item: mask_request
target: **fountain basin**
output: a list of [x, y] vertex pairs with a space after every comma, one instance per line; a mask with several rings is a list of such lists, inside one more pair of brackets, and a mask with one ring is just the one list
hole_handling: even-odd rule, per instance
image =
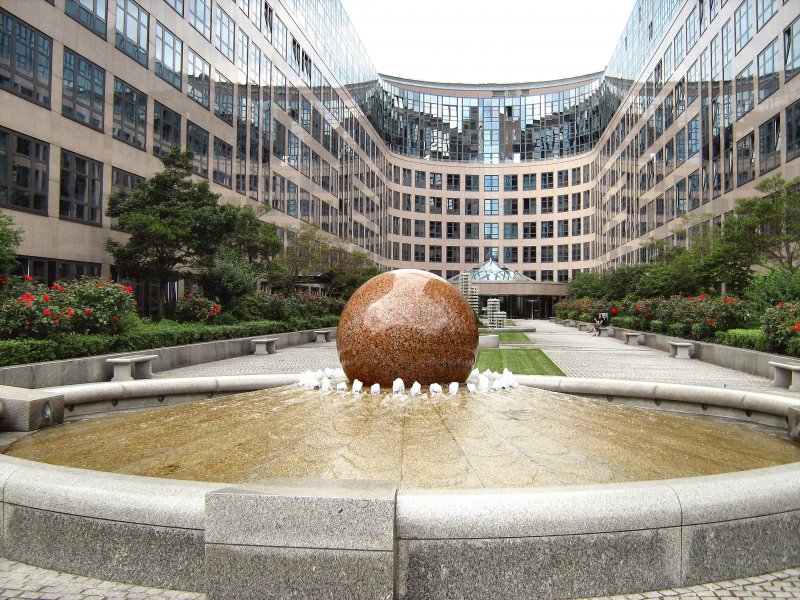
[[[721, 475], [639, 482], [513, 490], [407, 490], [393, 482], [352, 482], [346, 495], [331, 481], [270, 481], [239, 486], [164, 480], [57, 467], [2, 456], [0, 462], [5, 521], [2, 552], [9, 558], [82, 574], [151, 585], [208, 591], [210, 598], [256, 597], [253, 588], [281, 580], [293, 584], [302, 598], [303, 584], [314, 585], [305, 567], [316, 565], [333, 597], [430, 597], [503, 598], [519, 596], [572, 597], [644, 591], [757, 574], [800, 565], [796, 541], [800, 530], [800, 463]], [[785, 396], [683, 386], [545, 377], [562, 388], [574, 385], [595, 396], [631, 397], [641, 401], [681, 402], [701, 398], [711, 407], [781, 422], [798, 401]], [[247, 540], [222, 516], [233, 511], [249, 524], [267, 523]], [[300, 525], [314, 514], [328, 526], [315, 537]], [[268, 523], [284, 523], [284, 537], [276, 540]], [[359, 535], [351, 534], [353, 519], [361, 524]], [[288, 575], [268, 580], [281, 567]], [[337, 549], [325, 540], [342, 539]], [[228, 489], [214, 502], [208, 496]], [[363, 577], [366, 568], [381, 577]], [[123, 562], [139, 565], [136, 569], [123, 567]], [[350, 519], [340, 522], [338, 515], [347, 513]], [[391, 531], [392, 545], [387, 544], [386, 531]], [[165, 485], [163, 494], [153, 490]]]

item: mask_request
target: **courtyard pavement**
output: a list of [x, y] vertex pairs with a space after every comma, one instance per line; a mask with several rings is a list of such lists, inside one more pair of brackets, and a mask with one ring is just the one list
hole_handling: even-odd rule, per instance
[[[567, 376], [651, 381], [756, 390], [794, 396], [798, 395], [772, 387], [770, 380], [694, 360], [676, 360], [664, 352], [645, 347], [627, 346], [617, 339], [597, 337], [546, 321], [518, 321], [516, 325], [534, 325], [538, 331], [530, 335], [533, 342], [513, 347], [530, 347], [542, 349]], [[155, 589], [82, 577], [40, 568], [0, 558], [0, 600], [13, 598], [49, 600], [162, 599], [205, 599], [204, 594]], [[307, 370], [339, 366], [335, 342], [281, 348], [276, 354], [261, 356], [248, 356], [187, 367], [159, 373], [155, 377], [189, 377], [280, 373], [300, 373]], [[699, 600], [721, 598], [800, 599], [800, 568], [760, 576], [677, 589], [609, 597], [603, 599], [626, 600], [660, 599]]]

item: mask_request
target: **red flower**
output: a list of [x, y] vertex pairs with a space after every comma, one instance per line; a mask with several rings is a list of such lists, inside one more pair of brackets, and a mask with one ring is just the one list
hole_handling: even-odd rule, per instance
[[116, 315], [115, 314], [112, 318], [113, 321], [118, 321], [118, 316]]
[[208, 315], [211, 317], [212, 317], [216, 314], [212, 311], [209, 311]]
[[129, 293], [132, 293], [133, 291], [133, 287], [129, 286], [126, 286], [123, 290]]
[[693, 297], [688, 297], [688, 300], [691, 301], [693, 300]]
[[707, 317], [706, 322], [709, 324], [713, 325], [714, 321], [710, 318], [708, 318]]
[[84, 314], [87, 316], [89, 316], [91, 314], [91, 310], [87, 308], [87, 309], [84, 310]]
[[8, 278], [3, 276], [4, 277], [0, 277], [0, 283], [4, 284], [8, 284], [9, 282]]
[[27, 281], [33, 281], [33, 278], [29, 275], [25, 275], [24, 278]]
[[798, 323], [794, 326], [794, 330], [796, 331], [800, 331], [800, 323]]
[[49, 302], [50, 300], [50, 296], [45, 294], [42, 297], [45, 302]]
[[54, 319], [53, 323], [56, 325], [60, 324], [59, 323], [59, 320], [58, 319]]
[[53, 290], [57, 290], [59, 289], [59, 285], [58, 283], [54, 283], [51, 287], [50, 289]]
[[780, 302], [777, 303], [777, 307], [779, 308], [783, 307], [783, 302], [778, 301]]
[[67, 317], [72, 317], [74, 315], [74, 311], [70, 309], [69, 309], [66, 314]]
[[49, 309], [44, 309], [43, 311], [43, 315], [45, 316], [49, 316], [51, 314], [51, 310]]
[[613, 306], [610, 310], [611, 314], [616, 314], [618, 313], [618, 309], [614, 307]]
[[699, 299], [703, 299], [707, 298], [707, 294], [702, 294], [697, 298]]
[[640, 311], [641, 310], [640, 305], [637, 305], [635, 310], [638, 311]]

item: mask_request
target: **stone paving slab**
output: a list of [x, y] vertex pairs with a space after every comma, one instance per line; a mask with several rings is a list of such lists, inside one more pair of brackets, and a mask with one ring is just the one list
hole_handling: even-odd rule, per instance
[[[772, 386], [770, 380], [695, 360], [675, 360], [665, 352], [642, 346], [627, 346], [621, 340], [597, 337], [547, 321], [518, 321], [516, 325], [535, 325], [537, 332], [528, 335], [533, 339], [530, 347], [542, 349], [568, 377], [593, 377], [689, 384], [765, 391], [798, 397], [797, 393], [782, 391]], [[27, 598], [44, 600], [167, 599], [205, 599], [205, 594], [156, 589], [98, 580], [39, 568], [0, 558], [0, 599]], [[315, 343], [281, 349], [275, 355], [247, 356], [157, 373], [155, 377], [178, 377], [289, 373], [340, 366], [335, 342]], [[659, 599], [696, 600], [740, 598], [800, 600], [800, 568], [748, 578], [676, 589], [597, 598], [591, 600], [630, 600]]]

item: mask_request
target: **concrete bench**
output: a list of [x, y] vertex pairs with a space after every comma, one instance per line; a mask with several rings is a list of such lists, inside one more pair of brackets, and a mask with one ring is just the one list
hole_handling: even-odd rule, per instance
[[113, 366], [113, 376], [111, 381], [129, 381], [133, 379], [146, 379], [152, 377], [152, 360], [159, 358], [158, 355], [144, 355], [140, 356], [120, 357], [108, 359], [105, 361]]
[[562, 325], [564, 324], [564, 320], [562, 319], [555, 319], [554, 323], [555, 322], [557, 324]]
[[254, 355], [259, 355], [272, 354], [277, 352], [275, 345], [278, 340], [277, 338], [262, 338], [252, 340], [254, 345]]
[[584, 332], [589, 330], [592, 324], [580, 322], [582, 323], [578, 323], [578, 327], [579, 331]]
[[614, 328], [609, 326], [605, 327], [600, 327], [598, 328], [600, 337], [614, 337]]
[[574, 327], [575, 325], [575, 321], [570, 319], [566, 319], [568, 320], [565, 320], [564, 325], [568, 327]]
[[313, 332], [315, 335], [315, 342], [319, 343], [326, 342], [330, 341], [330, 336], [331, 330], [314, 330]]
[[639, 340], [640, 334], [637, 332], [626, 332], [623, 334], [625, 338], [625, 343], [629, 345], [638, 346], [639, 344]]
[[670, 347], [670, 356], [680, 359], [691, 359], [694, 349], [694, 344], [689, 342], [674, 342], [670, 341], [668, 343]]
[[780, 363], [771, 361], [767, 364], [773, 368], [773, 386], [778, 387], [787, 388], [791, 391], [800, 391], [800, 365]]

